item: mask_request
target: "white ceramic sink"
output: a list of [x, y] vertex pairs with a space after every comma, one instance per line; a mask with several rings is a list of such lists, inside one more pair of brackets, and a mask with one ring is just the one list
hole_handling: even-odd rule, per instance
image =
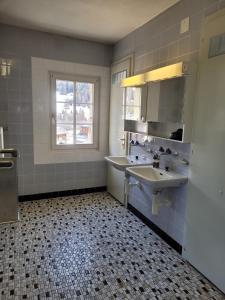
[[150, 159], [146, 158], [138, 157], [138, 159], [137, 160], [135, 156], [109, 156], [105, 157], [105, 160], [116, 168], [122, 171], [126, 171], [124, 170], [128, 167], [139, 165], [138, 166], [148, 165], [152, 164], [152, 161]]
[[151, 166], [138, 166], [134, 167], [130, 167], [126, 169], [126, 172], [137, 179], [145, 181], [145, 183], [149, 184], [154, 190], [159, 190], [163, 188], [173, 187], [177, 187], [186, 182], [187, 182], [188, 178], [185, 176], [176, 173], [154, 168]]

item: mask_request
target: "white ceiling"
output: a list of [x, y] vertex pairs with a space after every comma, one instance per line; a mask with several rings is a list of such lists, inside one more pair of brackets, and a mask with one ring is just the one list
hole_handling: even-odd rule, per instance
[[49, 32], [75, 37], [110, 43], [116, 42], [131, 32], [179, 1], [180, 0], [0, 0], [0, 22], [13, 25]]

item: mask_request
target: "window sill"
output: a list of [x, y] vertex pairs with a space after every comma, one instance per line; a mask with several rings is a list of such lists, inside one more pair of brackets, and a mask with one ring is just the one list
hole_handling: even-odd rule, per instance
[[52, 150], [84, 150], [86, 149], [91, 150], [98, 150], [98, 145], [94, 144], [82, 144], [78, 145], [54, 145], [52, 146]]

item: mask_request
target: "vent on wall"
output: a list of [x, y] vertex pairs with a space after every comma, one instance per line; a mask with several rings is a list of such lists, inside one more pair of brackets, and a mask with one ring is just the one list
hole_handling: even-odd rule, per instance
[[208, 59], [209, 58], [213, 58], [213, 57], [225, 54], [225, 33], [222, 34], [217, 36], [215, 36], [210, 38], [209, 47]]

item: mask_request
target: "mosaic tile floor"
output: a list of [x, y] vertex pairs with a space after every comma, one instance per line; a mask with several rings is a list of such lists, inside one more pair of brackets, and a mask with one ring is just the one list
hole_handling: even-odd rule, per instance
[[103, 299], [144, 299], [225, 299], [211, 284], [191, 267], [173, 250], [159, 238], [135, 216], [124, 208], [106, 193], [96, 193], [84, 195], [29, 202], [20, 204], [21, 221], [12, 225], [0, 225], [0, 299]]

